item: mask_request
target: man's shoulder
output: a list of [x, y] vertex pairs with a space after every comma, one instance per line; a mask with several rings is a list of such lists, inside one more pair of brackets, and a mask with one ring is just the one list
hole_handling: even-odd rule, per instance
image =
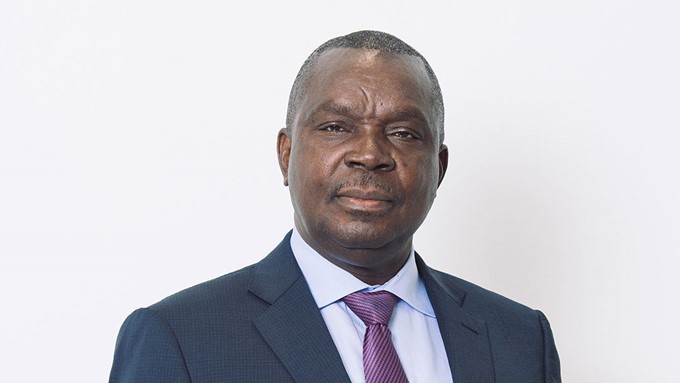
[[221, 305], [227, 304], [247, 292], [249, 282], [252, 277], [253, 269], [256, 265], [250, 265], [241, 269], [184, 289], [169, 296], [150, 306], [149, 309], [162, 312], [195, 307]]
[[[427, 277], [430, 281], [430, 288], [437, 291], [436, 296], [441, 297], [443, 291], [456, 302], [452, 305], [460, 307], [466, 318], [474, 318], [479, 325], [477, 329], [486, 332], [493, 352], [496, 374], [507, 375], [510, 381], [527, 381], [526, 376], [517, 374], [523, 371], [539, 371], [546, 374], [545, 381], [559, 382], [559, 358], [556, 351], [550, 324], [543, 313], [511, 299], [455, 276], [428, 268]], [[440, 313], [444, 315], [462, 312], [456, 308], [452, 309], [451, 300], [438, 298]], [[442, 310], [443, 302], [448, 302], [449, 306]], [[518, 369], [518, 365], [522, 366], [526, 369]]]
[[203, 282], [175, 293], [148, 307], [148, 309], [160, 315], [168, 320], [180, 318], [209, 317], [223, 317], [236, 315], [246, 312], [251, 309], [258, 313], [267, 304], [258, 294], [264, 279], [268, 285], [275, 285], [281, 281], [295, 277], [294, 258], [288, 255], [290, 248], [288, 244], [289, 236], [288, 234], [281, 243], [266, 257], [258, 262], [208, 281]]
[[429, 270], [434, 279], [447, 290], [450, 294], [455, 296], [462, 308], [469, 312], [480, 314], [485, 317], [490, 316], [495, 316], [501, 313], [504, 318], [511, 314], [515, 317], [530, 316], [532, 319], [536, 317], [536, 311], [529, 307], [512, 299], [461, 278], [435, 269], [429, 268]]

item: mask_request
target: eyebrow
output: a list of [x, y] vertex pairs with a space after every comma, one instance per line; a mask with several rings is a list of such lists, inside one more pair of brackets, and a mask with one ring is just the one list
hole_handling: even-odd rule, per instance
[[347, 105], [339, 104], [330, 100], [319, 105], [307, 114], [309, 118], [314, 116], [320, 112], [327, 112], [344, 116], [353, 116], [354, 114], [351, 107]]
[[394, 113], [390, 114], [390, 117], [394, 120], [418, 120], [429, 124], [428, 120], [425, 117], [422, 112], [416, 109], [403, 109], [405, 110], [400, 110]]
[[[308, 113], [307, 118], [312, 118], [320, 112], [326, 112], [354, 118], [356, 114], [351, 106], [342, 104], [332, 101], [328, 101], [319, 105], [310, 112]], [[397, 121], [416, 120], [423, 122], [429, 125], [429, 121], [419, 109], [413, 108], [405, 108], [388, 114], [388, 119]]]

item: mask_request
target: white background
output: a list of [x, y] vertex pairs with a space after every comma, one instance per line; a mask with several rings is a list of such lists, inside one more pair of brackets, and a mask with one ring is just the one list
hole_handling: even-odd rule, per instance
[[284, 123], [288, 91], [300, 64], [315, 47], [331, 37], [361, 29], [381, 29], [401, 37], [426, 56], [440, 78], [447, 110], [447, 141], [452, 161], [431, 215], [416, 236], [416, 246], [430, 264], [544, 311], [552, 323], [566, 382], [664, 382], [678, 379], [680, 332], [678, 328], [680, 179], [680, 35], [678, 2], [605, 0], [550, 1], [434, 1], [249, 2], [233, 6], [224, 1], [4, 1], [0, 6], [0, 380], [7, 382], [106, 382], [117, 332], [127, 314], [181, 289], [255, 262], [271, 250], [292, 225], [292, 209], [275, 160], [275, 136]]

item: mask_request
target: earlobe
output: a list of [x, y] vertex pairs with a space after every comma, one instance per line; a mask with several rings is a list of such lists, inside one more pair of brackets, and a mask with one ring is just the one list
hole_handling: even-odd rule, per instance
[[283, 180], [284, 186], [288, 186], [288, 168], [290, 156], [291, 140], [289, 136], [289, 132], [287, 128], [283, 128], [278, 132], [277, 143], [277, 150], [279, 166], [283, 176]]
[[449, 154], [447, 146], [443, 143], [440, 148], [439, 155], [439, 167], [438, 184], [437, 186], [441, 185], [441, 181], [442, 182], [446, 172], [448, 165]]

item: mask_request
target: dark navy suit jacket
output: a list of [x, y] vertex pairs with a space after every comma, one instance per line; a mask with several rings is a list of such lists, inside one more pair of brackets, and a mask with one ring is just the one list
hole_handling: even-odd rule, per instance
[[[277, 248], [259, 263], [175, 294], [147, 308], [137, 310], [128, 317], [119, 333], [110, 379], [110, 383], [147, 382], [171, 383], [190, 382], [247, 382], [350, 383], [334, 343], [290, 248], [290, 232]], [[560, 382], [559, 360], [548, 321], [543, 314], [455, 277], [431, 269], [416, 255], [418, 268], [435, 311], [455, 383], [515, 383]]]

